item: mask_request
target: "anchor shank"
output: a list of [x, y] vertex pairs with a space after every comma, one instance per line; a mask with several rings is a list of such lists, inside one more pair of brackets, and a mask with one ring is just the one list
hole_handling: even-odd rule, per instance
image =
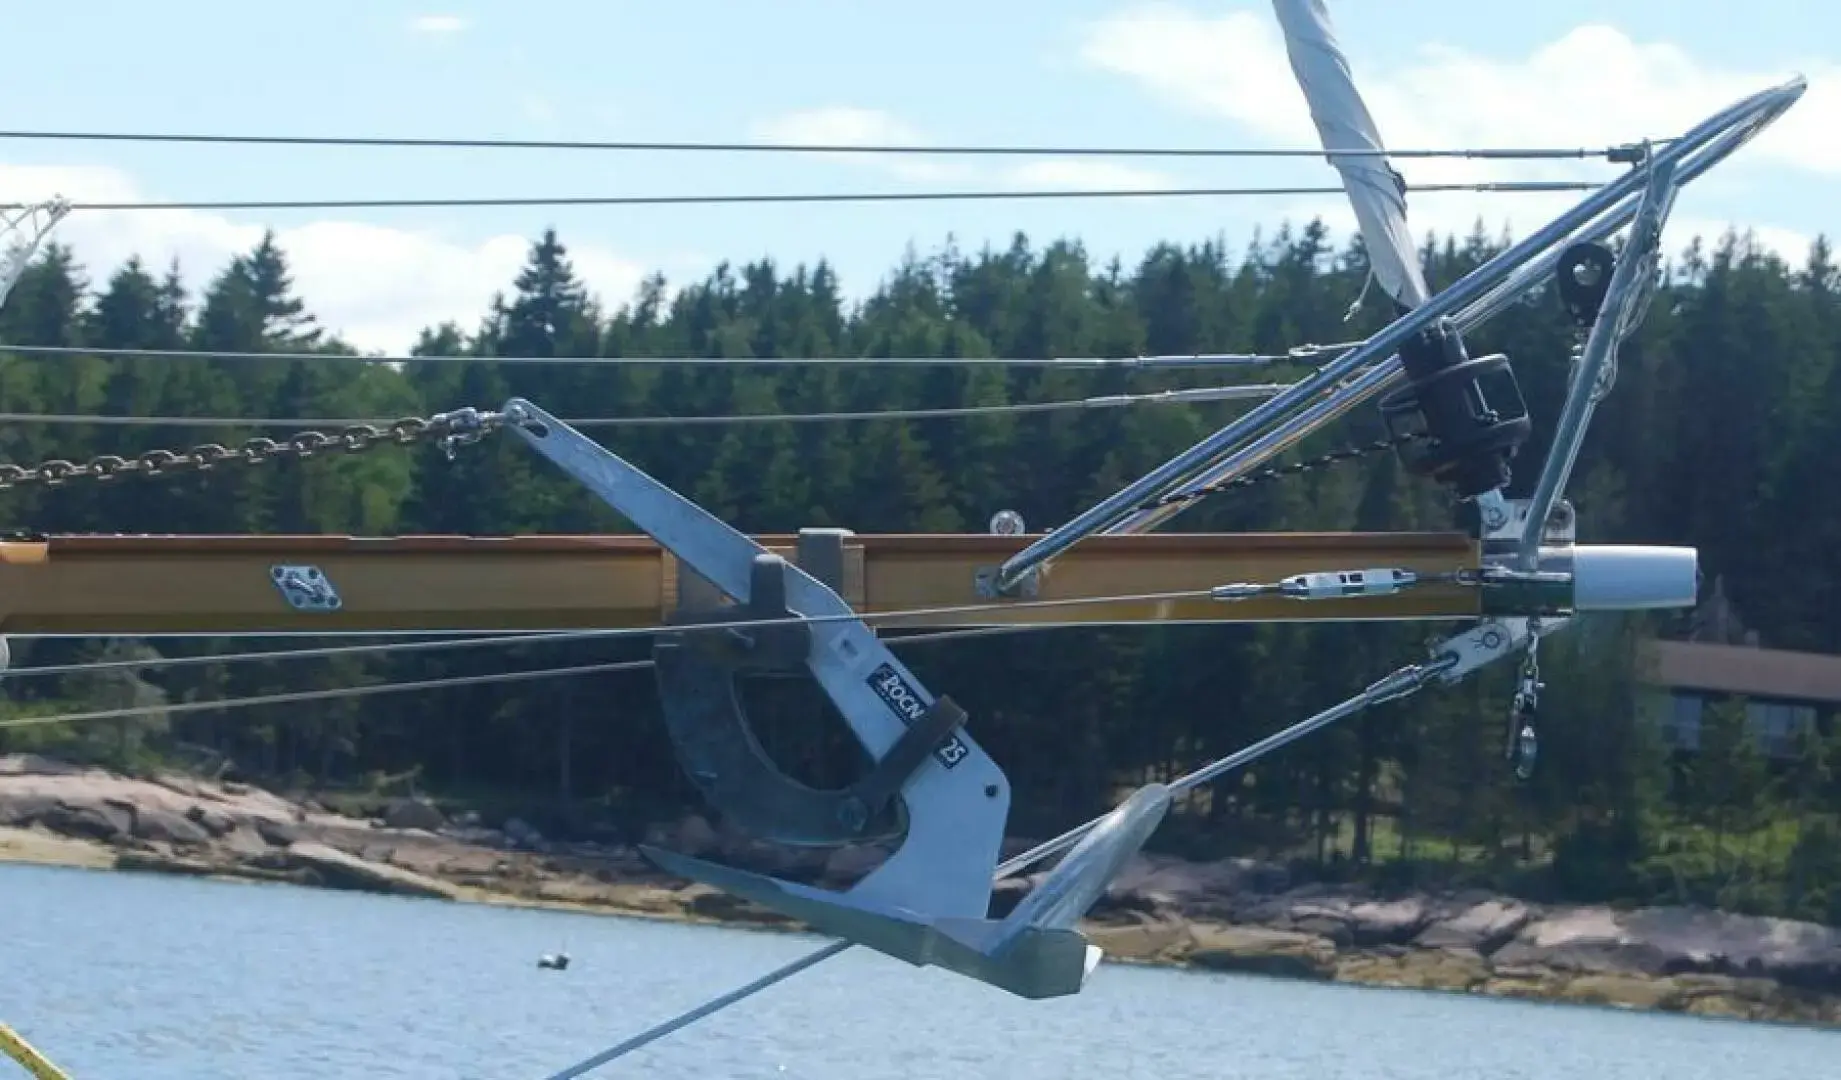
[[754, 556], [764, 550], [750, 538], [639, 469], [525, 401], [515, 399], [504, 406], [512, 430], [527, 443], [580, 482], [720, 590], [743, 604], [751, 598], [749, 570]]

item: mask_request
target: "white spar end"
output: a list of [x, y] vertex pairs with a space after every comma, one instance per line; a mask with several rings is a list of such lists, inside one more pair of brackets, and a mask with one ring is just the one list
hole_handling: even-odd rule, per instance
[[1641, 545], [1576, 545], [1569, 550], [1574, 578], [1574, 607], [1576, 611], [1621, 611], [1693, 608], [1698, 602], [1699, 579], [1697, 548]]

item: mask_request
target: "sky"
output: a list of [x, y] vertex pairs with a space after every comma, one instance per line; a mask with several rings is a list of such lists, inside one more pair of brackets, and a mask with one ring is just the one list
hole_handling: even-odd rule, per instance
[[[1316, 137], [1265, 0], [931, 0], [923, 4], [838, 0], [572, 0], [262, 3], [63, 0], [9, 21], [0, 92], [10, 130], [617, 140], [1316, 147]], [[718, 265], [769, 257], [785, 268], [827, 258], [852, 296], [868, 294], [906, 252], [1002, 245], [1019, 229], [1036, 241], [1078, 238], [1095, 257], [1134, 260], [1157, 241], [1246, 243], [1258, 228], [1321, 216], [1341, 238], [1354, 218], [1337, 195], [1222, 199], [1147, 199], [980, 203], [241, 212], [75, 212], [56, 229], [99, 285], [130, 254], [162, 267], [174, 260], [195, 290], [272, 227], [292, 262], [297, 290], [327, 327], [364, 350], [403, 352], [420, 329], [450, 319], [471, 330], [545, 227], [555, 226], [588, 286], [609, 309], [626, 302], [647, 273], [693, 282]], [[1329, 9], [1361, 89], [1390, 147], [1605, 146], [1678, 133], [1730, 102], [1800, 72], [1810, 91], [1782, 121], [1680, 197], [1669, 243], [1738, 226], [1799, 261], [1810, 238], [1841, 226], [1841, 7], [1798, 0], [1708, 0], [1387, 0], [1330, 0]], [[204, 146], [0, 139], [0, 203], [62, 195], [76, 201], [506, 196], [1337, 184], [1324, 160], [1021, 159]], [[1408, 197], [1414, 231], [1529, 230], [1580, 196], [1427, 194]], [[1399, 162], [1410, 183], [1612, 177], [1604, 163]]]

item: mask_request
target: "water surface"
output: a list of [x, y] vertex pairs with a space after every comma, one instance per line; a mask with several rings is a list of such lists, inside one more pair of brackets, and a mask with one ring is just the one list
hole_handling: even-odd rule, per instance
[[[657, 1021], [811, 950], [817, 939], [561, 913], [464, 905], [270, 885], [22, 866], [0, 866], [0, 1016], [80, 1080], [538, 1080]], [[1841, 1038], [1829, 1031], [1107, 965], [1078, 998], [1026, 1003], [967, 980], [853, 950], [713, 1019], [603, 1069], [594, 1076], [757, 1080], [1059, 1080], [1145, 1078], [1160, 1080], [1813, 1080], [1837, 1074]], [[539, 971], [535, 958], [562, 947], [575, 958], [568, 972]]]

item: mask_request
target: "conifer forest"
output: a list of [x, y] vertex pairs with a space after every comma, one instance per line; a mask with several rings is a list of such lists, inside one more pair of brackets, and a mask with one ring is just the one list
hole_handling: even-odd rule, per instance
[[[0, 312], [0, 343], [316, 354], [296, 361], [0, 354], [0, 399], [11, 414], [394, 419], [526, 397], [564, 418], [673, 418], [583, 429], [744, 531], [983, 532], [993, 511], [1015, 508], [1036, 532], [1056, 525], [1251, 406], [1226, 402], [995, 413], [912, 421], [746, 422], [751, 415], [999, 405], [1301, 376], [1308, 360], [1244, 369], [1144, 371], [1002, 367], [368, 363], [316, 322], [272, 236], [199, 283], [149, 264], [86, 268], [56, 244], [41, 253]], [[1697, 752], [1670, 751], [1645, 706], [1638, 647], [1645, 638], [1706, 637], [1705, 622], [1685, 613], [1646, 619], [1579, 619], [1542, 647], [1541, 764], [1524, 784], [1501, 755], [1514, 664], [1359, 715], [1188, 797], [1150, 844], [1168, 853], [1283, 859], [1314, 875], [1413, 886], [1479, 884], [1542, 899], [1703, 904], [1841, 923], [1841, 737], [1826, 721], [1798, 734], [1794, 753], [1767, 757], [1747, 734], [1742, 701], [1709, 707]], [[553, 231], [534, 241], [524, 270], [476, 324], [427, 327], [416, 356], [1121, 356], [1207, 352], [1283, 353], [1295, 345], [1360, 339], [1390, 315], [1375, 299], [1343, 321], [1367, 274], [1359, 244], [1339, 251], [1316, 222], [1237, 241], [1158, 245], [1131, 264], [1094, 261], [1077, 241], [1018, 237], [1007, 247], [908, 254], [858, 303], [828, 266], [725, 265], [693, 284], [649, 280], [631, 297], [591, 298]], [[1841, 653], [1841, 272], [1825, 240], [1792, 263], [1735, 233], [1675, 250], [1641, 332], [1629, 342], [1570, 486], [1583, 541], [1695, 545], [1706, 582], [1764, 647]], [[178, 762], [288, 789], [367, 796], [409, 787], [493, 816], [514, 813], [557, 833], [627, 831], [699, 809], [660, 724], [651, 676], [640, 671], [0, 731], [0, 752], [37, 751], [131, 770]], [[950, 693], [1014, 786], [1012, 833], [1044, 837], [1106, 809], [1133, 783], [1175, 775], [1345, 698], [1456, 629], [1445, 624], [1299, 624], [1053, 630], [914, 646], [902, 656], [935, 693]], [[1, 494], [7, 528], [28, 533], [508, 534], [631, 531], [607, 509], [516, 439], [495, 437], [447, 459], [429, 446]], [[38, 715], [644, 658], [644, 639], [623, 639], [7, 678], [4, 714]], [[1215, 496], [1166, 528], [1209, 531], [1448, 530], [1459, 520], [1444, 490], [1379, 454]], [[1549, 289], [1470, 335], [1471, 353], [1508, 352], [1537, 425], [1511, 495], [1526, 495], [1562, 395], [1575, 332]], [[289, 435], [287, 428], [0, 423], [0, 460], [22, 464]], [[858, 767], [855, 744], [810, 685], [779, 679], [749, 692], [764, 743], [796, 775], [839, 783]], [[12, 666], [283, 647], [243, 640], [16, 640]], [[1505, 246], [1481, 230], [1428, 240], [1422, 253], [1437, 289]], [[1370, 406], [1292, 451], [1303, 458], [1384, 434]]]

